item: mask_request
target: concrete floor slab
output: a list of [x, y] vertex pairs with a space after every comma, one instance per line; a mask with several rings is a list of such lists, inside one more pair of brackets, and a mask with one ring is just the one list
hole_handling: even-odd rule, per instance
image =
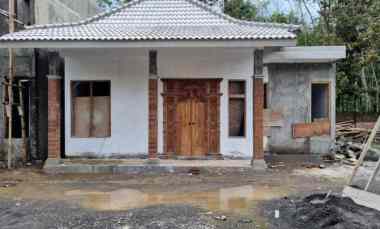
[[250, 160], [160, 160], [154, 164], [150, 163], [148, 159], [76, 159], [65, 159], [59, 164], [46, 163], [44, 166], [44, 171], [48, 173], [121, 173], [161, 172], [185, 172], [192, 168], [251, 168]]

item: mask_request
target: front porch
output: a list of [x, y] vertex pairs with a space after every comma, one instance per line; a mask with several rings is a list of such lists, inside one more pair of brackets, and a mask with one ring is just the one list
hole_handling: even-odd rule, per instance
[[[63, 77], [49, 75], [49, 118], [49, 148], [47, 165], [59, 165], [62, 160], [66, 169], [73, 166], [72, 161], [65, 160], [66, 157], [117, 158], [137, 158], [142, 157], [151, 159], [194, 159], [185, 163], [173, 167], [209, 166], [211, 161], [193, 160], [206, 159], [241, 158], [245, 159], [241, 166], [249, 165], [252, 158], [263, 165], [263, 78], [260, 73], [254, 73], [253, 65], [256, 54], [262, 58], [261, 49], [222, 48], [194, 49], [182, 48], [160, 48], [156, 50], [144, 49], [73, 49], [61, 51], [65, 61], [65, 73]], [[110, 160], [107, 164], [111, 163], [125, 165], [129, 168], [135, 162]], [[161, 162], [153, 168], [172, 167], [171, 160]], [[114, 171], [117, 166], [101, 166], [101, 170]], [[228, 162], [214, 161], [222, 167], [229, 167]], [[98, 170], [85, 164], [82, 169], [87, 171]], [[138, 161], [141, 168], [150, 162]], [[233, 165], [238, 165], [240, 161], [233, 161]]]
[[[44, 171], [47, 173], [54, 174], [60, 173], [69, 174], [91, 173], [98, 174], [104, 173], [113, 174], [146, 174], [151, 173], [155, 174], [160, 173], [193, 173], [221, 168], [233, 170], [245, 169], [252, 168], [250, 160], [242, 160], [244, 159], [234, 160], [229, 159], [221, 160], [174, 160], [168, 159], [162, 160], [140, 159], [62, 159], [59, 164], [55, 163], [47, 162], [44, 167]], [[257, 165], [254, 170], [262, 170], [265, 168], [262, 166]]]

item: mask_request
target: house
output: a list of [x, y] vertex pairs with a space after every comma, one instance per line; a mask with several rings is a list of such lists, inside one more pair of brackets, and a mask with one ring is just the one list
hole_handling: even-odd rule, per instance
[[121, 7], [76, 23], [34, 26], [22, 31], [0, 37], [0, 48], [56, 48], [64, 58], [64, 74], [60, 75], [56, 69], [51, 68], [48, 76], [48, 161], [56, 161], [63, 157], [129, 157], [170, 158], [220, 158], [227, 157], [254, 158], [254, 165], [264, 165], [264, 150], [279, 153], [283, 152], [320, 153], [327, 150], [334, 138], [335, 120], [335, 61], [345, 57], [345, 47], [296, 47], [296, 33], [299, 27], [293, 25], [251, 22], [234, 19], [198, 0], [135, 0]]
[[[43, 160], [47, 154], [47, 91], [47, 80], [46, 75], [49, 69], [49, 60], [53, 58], [59, 57], [54, 49], [15, 49], [16, 60], [14, 84], [17, 85], [21, 84], [23, 88], [22, 109], [14, 105], [12, 114], [13, 124], [12, 143], [14, 148], [13, 150], [16, 160], [22, 159], [30, 161], [39, 160]], [[96, 0], [83, 0], [79, 2], [70, 0], [15, 0], [16, 10], [16, 31], [24, 30], [24, 25], [60, 23], [77, 21], [97, 14], [99, 11]], [[0, 151], [0, 168], [8, 147], [8, 122], [6, 119], [4, 105], [4, 96], [7, 97], [5, 83], [0, 88]], [[9, 32], [8, 15], [8, 0], [0, 0], [0, 36]], [[8, 49], [0, 49], [0, 72], [3, 84], [4, 76], [8, 76]], [[23, 143], [21, 127], [22, 125], [22, 119], [18, 111], [23, 110], [26, 129], [27, 151], [27, 155], [23, 154]], [[14, 87], [14, 100], [19, 101], [19, 87]]]

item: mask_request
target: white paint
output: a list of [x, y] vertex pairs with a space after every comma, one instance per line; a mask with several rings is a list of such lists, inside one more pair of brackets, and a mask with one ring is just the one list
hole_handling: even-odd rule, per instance
[[[147, 154], [148, 150], [148, 49], [96, 49], [94, 50], [65, 50], [63, 54], [66, 62], [65, 91], [65, 108], [66, 112], [65, 121], [65, 135], [66, 156], [82, 156], [88, 153], [98, 156]], [[187, 48], [179, 49], [158, 49], [158, 69], [160, 78], [224, 78], [220, 86], [223, 94], [221, 98], [220, 148], [223, 155], [246, 157], [252, 157], [252, 102], [253, 49], [191, 49]], [[71, 98], [69, 86], [71, 80], [111, 80], [111, 138], [71, 138]], [[246, 112], [247, 116], [246, 125], [247, 136], [240, 138], [232, 138], [228, 136], [228, 80], [246, 80], [247, 101]], [[161, 92], [162, 92], [162, 84], [159, 80], [158, 145], [159, 153], [163, 153], [163, 108]]]
[[[252, 131], [253, 121], [252, 117], [253, 103], [253, 83], [252, 79], [253, 71], [253, 49], [160, 49], [158, 52], [158, 65], [159, 77], [164, 78], [224, 78], [220, 85], [222, 94], [220, 112], [220, 150], [222, 154], [226, 156], [247, 157], [252, 157]], [[228, 80], [246, 80], [246, 92], [247, 96], [246, 105], [246, 137], [228, 137]], [[163, 100], [160, 95], [158, 103], [159, 107], [158, 149], [159, 153], [163, 153]], [[162, 81], [159, 85], [160, 94], [162, 92]]]
[[274, 63], [320, 63], [333, 62], [346, 57], [346, 46], [317, 46], [305, 47], [299, 46], [297, 47], [284, 47], [279, 50], [274, 52], [266, 53], [263, 60], [265, 64]]
[[[109, 156], [112, 154], [120, 154], [125, 155], [141, 153], [147, 154], [148, 148], [148, 54], [145, 50], [130, 52], [127, 50], [100, 50], [96, 51], [85, 51], [80, 52], [72, 51], [64, 53], [66, 70], [65, 81], [65, 108], [66, 112], [65, 121], [66, 134], [65, 139], [66, 155], [71, 156], [77, 156], [89, 153], [99, 156]], [[71, 80], [111, 80], [111, 137], [107, 138], [75, 138], [71, 137], [71, 94], [69, 86]]]

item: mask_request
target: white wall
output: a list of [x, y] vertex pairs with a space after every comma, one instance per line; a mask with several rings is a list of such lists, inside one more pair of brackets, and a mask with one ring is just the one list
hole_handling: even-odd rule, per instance
[[[71, 156], [76, 156], [89, 153], [99, 156], [109, 156], [112, 154], [124, 155], [135, 154], [146, 154], [148, 151], [148, 58], [147, 51], [117, 50], [112, 51], [100, 50], [95, 51], [68, 51], [64, 52], [65, 58], [65, 108], [66, 112], [65, 121], [65, 137], [66, 155]], [[111, 80], [111, 137], [107, 138], [71, 138], [71, 98], [69, 86], [71, 80]]]
[[[158, 50], [158, 70], [160, 78], [224, 78], [220, 86], [223, 94], [221, 98], [220, 131], [220, 149], [222, 154], [228, 156], [252, 157], [252, 105], [253, 83], [252, 79], [253, 71], [253, 49], [189, 49], [166, 49]], [[246, 120], [247, 136], [240, 138], [228, 136], [228, 80], [239, 79], [246, 80], [246, 90], [247, 94], [246, 107]], [[163, 100], [161, 96], [159, 98], [159, 117], [158, 121], [159, 125], [158, 131], [159, 135], [158, 146], [159, 153], [163, 153]], [[160, 82], [159, 91], [162, 92], [162, 83]]]
[[[134, 49], [125, 49], [108, 51], [100, 49], [96, 51], [65, 51], [66, 74], [65, 78], [66, 114], [65, 120], [66, 136], [65, 142], [66, 146], [66, 155], [71, 156], [90, 153], [100, 156], [107, 156], [114, 154], [132, 155], [137, 154], [147, 154], [148, 150], [148, 50]], [[221, 122], [220, 147], [222, 155], [252, 157], [252, 101], [253, 49], [197, 49], [191, 48], [185, 49], [169, 48], [158, 50], [158, 70], [160, 78], [223, 78], [221, 85]], [[69, 84], [70, 80], [107, 80], [111, 80], [111, 137], [102, 139], [90, 138], [80, 139], [71, 137], [71, 122], [70, 117], [71, 109]], [[247, 136], [242, 138], [228, 137], [228, 83], [230, 79], [246, 80], [247, 104], [246, 109], [247, 121], [246, 119]], [[163, 102], [161, 94], [162, 90], [162, 84], [159, 80], [158, 141], [158, 152], [163, 153]]]

